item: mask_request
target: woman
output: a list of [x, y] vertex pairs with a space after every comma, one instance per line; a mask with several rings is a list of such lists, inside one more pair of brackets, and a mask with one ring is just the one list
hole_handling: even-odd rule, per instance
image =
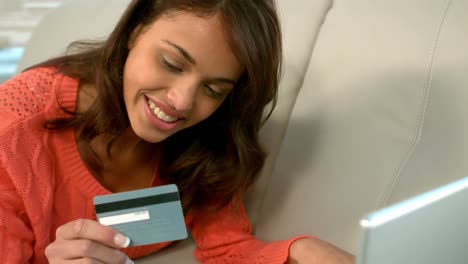
[[259, 142], [258, 132], [265, 119], [263, 113], [268, 104], [274, 105], [276, 99], [281, 52], [280, 29], [273, 1], [205, 0], [163, 0], [155, 1], [133, 0], [109, 38], [102, 43], [75, 43], [75, 53], [38, 64], [0, 87], [1, 117], [4, 121], [0, 126], [0, 252], [4, 263], [133, 263], [130, 259], [150, 254], [170, 244], [166, 243], [127, 248], [128, 238], [97, 222], [92, 202], [94, 196], [173, 183], [179, 187], [187, 223], [197, 244], [196, 257], [201, 263], [351, 263], [353, 257], [315, 238], [301, 237], [269, 243], [258, 241], [250, 234], [251, 228], [241, 202], [244, 192], [254, 181], [265, 160], [265, 153]]

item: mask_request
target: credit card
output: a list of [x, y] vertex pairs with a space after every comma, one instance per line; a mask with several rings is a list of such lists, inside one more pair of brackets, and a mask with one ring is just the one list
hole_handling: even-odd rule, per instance
[[108, 195], [96, 196], [93, 200], [98, 221], [102, 224], [109, 226], [130, 238], [130, 246], [137, 246], [184, 239], [188, 236], [178, 189], [176, 185], [171, 184], [133, 191], [117, 193]]

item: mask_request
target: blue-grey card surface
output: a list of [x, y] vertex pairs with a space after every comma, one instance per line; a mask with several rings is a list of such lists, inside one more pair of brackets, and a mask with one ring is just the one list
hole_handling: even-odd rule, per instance
[[97, 218], [100, 223], [111, 227], [129, 237], [131, 241], [129, 246], [136, 246], [184, 239], [188, 236], [179, 194], [177, 186], [173, 184], [132, 191], [94, 197], [93, 199]]

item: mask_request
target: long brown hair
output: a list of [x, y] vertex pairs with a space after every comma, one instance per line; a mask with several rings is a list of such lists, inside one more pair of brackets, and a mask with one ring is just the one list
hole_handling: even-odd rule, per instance
[[[92, 105], [84, 113], [73, 113], [70, 118], [49, 120], [46, 126], [50, 129], [76, 128], [78, 132], [78, 142], [84, 142], [85, 150], [84, 161], [92, 168], [98, 171], [102, 169], [99, 159], [89, 146], [91, 140], [101, 134], [110, 134], [116, 138], [130, 125], [123, 98], [123, 68], [129, 52], [128, 45], [132, 32], [139, 26], [148, 26], [162, 15], [172, 11], [189, 11], [201, 16], [220, 15], [230, 46], [240, 63], [245, 66], [245, 70], [238, 82], [220, 107], [207, 119], [194, 126], [176, 133], [161, 143], [163, 147], [163, 156], [159, 166], [160, 177], [163, 181], [177, 184], [181, 194], [184, 210], [203, 208], [208, 205], [225, 206], [234, 198], [241, 199], [246, 190], [255, 180], [265, 161], [266, 153], [259, 140], [259, 130], [271, 113], [276, 103], [281, 60], [281, 33], [274, 0], [133, 0], [108, 38], [103, 42], [75, 42], [70, 47], [74, 49], [73, 53], [49, 60], [33, 67], [46, 66], [55, 66], [64, 74], [79, 79], [81, 83], [91, 83], [97, 88], [97, 95]], [[112, 143], [108, 147], [109, 154]]]

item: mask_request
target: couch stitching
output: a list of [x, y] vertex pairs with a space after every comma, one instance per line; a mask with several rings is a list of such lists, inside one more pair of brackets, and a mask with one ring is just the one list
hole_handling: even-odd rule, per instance
[[377, 208], [381, 208], [386, 206], [390, 197], [392, 192], [397, 184], [400, 178], [402, 172], [406, 164], [413, 155], [415, 150], [421, 139], [422, 132], [427, 108], [428, 100], [431, 89], [433, 77], [434, 63], [442, 29], [446, 21], [447, 15], [452, 3], [452, 0], [446, 0], [446, 3], [435, 37], [430, 53], [428, 69], [424, 85], [424, 88], [421, 100], [421, 107], [417, 123], [416, 134], [415, 134], [409, 149], [405, 156], [403, 158], [399, 166], [396, 170], [390, 182], [387, 186], [380, 200]]

